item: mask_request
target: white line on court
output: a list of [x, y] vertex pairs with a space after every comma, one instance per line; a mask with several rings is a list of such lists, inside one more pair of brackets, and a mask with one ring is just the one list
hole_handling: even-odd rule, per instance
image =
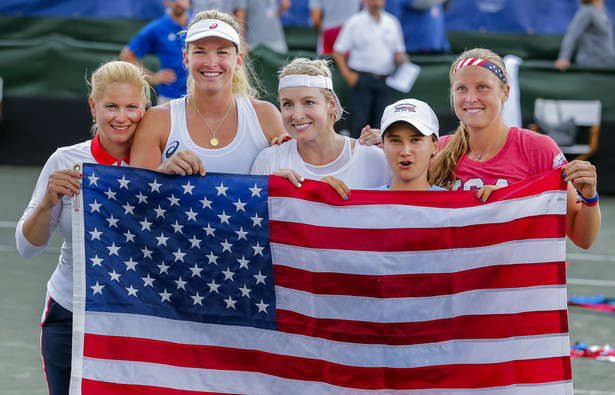
[[583, 390], [575, 389], [574, 392], [574, 394], [586, 395], [615, 395], [615, 392], [596, 391], [592, 390]]
[[[16, 252], [17, 250], [15, 246], [13, 245], [0, 245], [0, 252]], [[49, 247], [42, 252], [44, 254], [50, 253], [55, 254], [60, 254], [61, 250], [61, 248], [55, 247]]]
[[574, 253], [567, 253], [567, 259], [571, 260], [580, 261], [584, 261], [605, 262], [615, 262], [615, 256], [611, 255], [584, 254]]
[[615, 287], [615, 281], [602, 280], [582, 279], [572, 278], [568, 278], [567, 280], [567, 284], [580, 285], [596, 286], [611, 287]]
[[0, 221], [0, 228], [16, 228], [18, 223], [17, 222], [7, 221]]

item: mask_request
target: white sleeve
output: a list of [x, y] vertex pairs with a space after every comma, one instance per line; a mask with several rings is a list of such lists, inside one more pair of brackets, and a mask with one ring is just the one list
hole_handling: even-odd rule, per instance
[[395, 52], [399, 52], [402, 53], [406, 52], [404, 37], [403, 32], [401, 25], [399, 21], [396, 17], [393, 16], [396, 28], [396, 41], [397, 43], [396, 47]]
[[58, 157], [58, 151], [56, 151], [49, 159], [43, 168], [40, 175], [30, 201], [17, 225], [15, 235], [17, 249], [24, 258], [28, 259], [37, 255], [46, 249], [58, 226], [59, 222], [60, 213], [62, 209], [62, 200], [52, 209], [51, 218], [49, 225], [49, 238], [45, 244], [41, 246], [34, 246], [27, 240], [23, 233], [23, 225], [26, 219], [30, 216], [42, 199], [46, 191], [50, 174], [56, 170], [55, 168], [59, 162]]
[[272, 172], [270, 168], [271, 166], [271, 155], [269, 155], [272, 147], [267, 147], [260, 152], [257, 156], [253, 163], [251, 168], [249, 174], [254, 175], [270, 175]]
[[343, 53], [349, 52], [352, 48], [351, 49], [352, 43], [352, 38], [350, 32], [352, 29], [352, 18], [344, 23], [334, 44], [333, 48], [336, 52]]

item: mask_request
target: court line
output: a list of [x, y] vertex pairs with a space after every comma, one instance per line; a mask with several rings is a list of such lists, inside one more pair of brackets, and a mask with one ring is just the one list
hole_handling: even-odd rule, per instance
[[0, 221], [0, 228], [16, 228], [17, 226], [18, 222], [6, 221]]
[[567, 259], [578, 261], [584, 261], [605, 262], [615, 262], [615, 256], [611, 255], [584, 254], [574, 253], [567, 253]]
[[615, 392], [610, 392], [591, 390], [584, 390], [574, 389], [574, 394], [589, 395], [615, 395]]
[[615, 281], [602, 280], [584, 279], [571, 278], [567, 278], [567, 284], [580, 285], [596, 286], [609, 287], [615, 287]]
[[[17, 248], [13, 245], [0, 245], [0, 252], [16, 252]], [[54, 254], [60, 254], [61, 252], [61, 248], [55, 247], [49, 247], [42, 251], [43, 254], [51, 253]]]

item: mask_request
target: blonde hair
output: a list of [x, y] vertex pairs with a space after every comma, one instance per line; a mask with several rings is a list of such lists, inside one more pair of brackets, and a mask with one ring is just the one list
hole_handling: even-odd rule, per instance
[[[232, 82], [232, 92], [239, 95], [255, 97], [259, 97], [260, 84], [259, 80], [254, 74], [248, 54], [244, 52], [243, 61], [242, 66], [234, 72]], [[188, 26], [186, 31], [190, 29], [195, 23], [205, 19], [215, 19], [226, 23], [236, 30], [241, 38], [241, 27], [236, 19], [233, 15], [215, 9], [211, 9], [200, 12], [193, 16]], [[194, 79], [190, 73], [187, 79], [187, 94], [189, 95], [194, 92]], [[242, 41], [240, 48], [245, 48], [246, 44]], [[256, 87], [251, 84], [251, 78], [257, 85]], [[191, 43], [187, 43], [186, 48], [186, 52], [188, 48]], [[236, 48], [238, 52], [240, 51]]]
[[[124, 83], [133, 84], [137, 86], [140, 92], [140, 96], [146, 107], [150, 105], [150, 87], [147, 76], [144, 72], [142, 68], [126, 61], [109, 61], [100, 65], [92, 74], [89, 80], [86, 77], [86, 82], [89, 88], [89, 96], [95, 102], [100, 101], [107, 86], [112, 83]], [[91, 130], [93, 137], [96, 133], [97, 129], [97, 125], [93, 124]]]
[[[467, 151], [469, 146], [469, 135], [467, 126], [460, 121], [458, 127], [453, 136], [444, 148], [442, 148], [435, 158], [431, 169], [429, 182], [433, 185], [442, 186], [452, 186], [456, 182], [455, 170], [460, 159]], [[493, 51], [482, 48], [475, 48], [466, 51], [461, 54], [452, 65], [449, 74], [449, 78], [452, 86], [455, 67], [461, 62], [470, 58], [477, 58], [486, 60], [492, 63], [501, 70], [506, 81], [508, 81], [505, 65], [503, 59]], [[502, 90], [506, 89], [507, 83], [505, 83], [498, 78]], [[451, 88], [450, 95], [451, 106], [454, 108], [453, 97], [453, 92]]]
[[[294, 59], [282, 67], [278, 74], [279, 79], [289, 75], [301, 75], [322, 76], [332, 78], [332, 73], [330, 69], [331, 60], [323, 59], [316, 59], [312, 60], [307, 58], [300, 57]], [[332, 90], [321, 88], [320, 89], [327, 101], [333, 100], [336, 104], [335, 112], [331, 117], [331, 124], [333, 124], [342, 118], [344, 111], [335, 92]]]

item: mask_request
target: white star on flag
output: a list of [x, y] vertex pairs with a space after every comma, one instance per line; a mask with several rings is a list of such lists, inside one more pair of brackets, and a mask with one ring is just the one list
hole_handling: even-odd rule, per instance
[[100, 285], [98, 281], [97, 280], [96, 285], [90, 287], [93, 289], [93, 293], [94, 295], [98, 293], [102, 295], [102, 289], [106, 286], [104, 285]]
[[193, 300], [193, 305], [194, 305], [198, 304], [202, 306], [202, 299], [203, 301], [204, 297], [200, 296], [198, 292], [199, 291], [197, 291], [195, 296], [191, 296], [191, 297]]
[[142, 194], [140, 191], [138, 195], [135, 195], [139, 201], [139, 203], [147, 203], [147, 196]]
[[180, 199], [175, 197], [174, 194], [171, 194], [171, 197], [167, 198], [170, 202], [170, 206], [176, 205], [179, 206], [179, 201]]
[[137, 271], [136, 270], [135, 268], [138, 263], [138, 262], [133, 261], [132, 256], [128, 261], [124, 261], [124, 265], [125, 263], [127, 267], [126, 270], [126, 271], [131, 270]]
[[153, 183], [151, 183], [147, 184], [151, 187], [151, 191], [149, 192], [153, 193], [154, 191], [159, 192], [160, 192], [160, 190], [159, 188], [163, 185], [159, 183], [158, 183], [156, 179], [154, 179]]
[[129, 214], [134, 215], [134, 209], [135, 207], [131, 205], [127, 202], [123, 207], [125, 211], [124, 214], [127, 215]]
[[184, 190], [184, 194], [188, 194], [192, 195], [192, 190], [193, 190], [195, 186], [191, 185], [189, 180], [188, 183], [186, 185], [182, 185], [182, 187]]
[[254, 187], [248, 189], [252, 192], [252, 197], [258, 196], [259, 198], [260, 196], [260, 192], [262, 189], [263, 188], [259, 188], [255, 182]]
[[120, 183], [120, 189], [123, 188], [124, 188], [128, 189], [128, 185], [130, 181], [131, 180], [127, 180], [123, 174], [122, 179], [121, 179], [116, 180]]
[[100, 235], [102, 235], [102, 232], [97, 231], [97, 230], [95, 227], [94, 230], [89, 232], [91, 235], [91, 240], [100, 240]]
[[228, 187], [224, 187], [223, 183], [221, 183], [220, 186], [216, 187], [215, 187], [218, 192], [217, 196], [223, 195], [226, 196], [226, 192], [228, 189]]
[[203, 206], [202, 208], [210, 208], [211, 210], [211, 203], [214, 201], [208, 200], [206, 196], [204, 196], [202, 200], [199, 200], [199, 202], [201, 202]]
[[93, 171], [91, 176], [88, 176], [90, 186], [93, 185], [97, 186], [97, 182], [99, 178], [100, 177], [96, 177], [94, 172]]
[[94, 203], [89, 204], [91, 208], [91, 212], [100, 212], [100, 208], [102, 205], [96, 202], [98, 201], [95, 198]]
[[109, 200], [116, 200], [115, 195], [116, 197], [116, 193], [114, 192], [109, 188], [110, 189], [106, 192], [105, 193], [107, 196]]
[[114, 227], [118, 228], [117, 227], [117, 222], [120, 220], [113, 217], [113, 214], [111, 214], [111, 217], [106, 219], [107, 220], [109, 224], [109, 228]]
[[138, 291], [139, 290], [132, 287], [134, 286], [130, 285], [130, 287], [125, 289], [129, 292], [128, 293], [129, 297], [131, 295], [136, 297], [136, 295]]

